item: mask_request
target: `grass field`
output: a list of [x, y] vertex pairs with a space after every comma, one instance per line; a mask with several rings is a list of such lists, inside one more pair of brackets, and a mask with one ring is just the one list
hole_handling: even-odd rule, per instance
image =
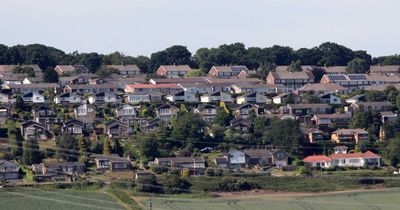
[[[251, 197], [241, 196], [225, 198], [201, 199], [192, 199], [152, 198], [153, 210], [240, 210], [311, 210], [342, 210], [346, 209], [357, 210], [364, 210], [368, 209], [377, 210], [396, 210], [400, 209], [400, 188], [376, 191], [336, 193], [332, 193], [316, 195], [284, 195], [280, 196], [274, 195], [262, 195], [255, 197]], [[146, 205], [148, 199], [143, 199], [141, 204]]]
[[101, 192], [84, 192], [68, 190], [48, 190], [34, 189], [28, 188], [30, 189], [20, 189], [6, 190], [4, 189], [0, 190], [0, 209], [19, 210], [90, 210], [125, 210], [125, 208], [110, 196]]

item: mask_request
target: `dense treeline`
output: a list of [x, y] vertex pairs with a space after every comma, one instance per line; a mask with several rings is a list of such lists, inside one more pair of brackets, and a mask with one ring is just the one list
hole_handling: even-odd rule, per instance
[[142, 56], [133, 57], [116, 52], [106, 55], [95, 53], [81, 53], [75, 52], [67, 54], [61, 50], [43, 45], [38, 44], [26, 45], [18, 45], [10, 47], [0, 44], [0, 64], [37, 64], [43, 69], [49, 67], [53, 67], [58, 64], [84, 64], [93, 72], [97, 71], [101, 65], [108, 64], [137, 64], [145, 73], [151, 73], [155, 71], [160, 64], [187, 64], [194, 68], [200, 68], [206, 71], [213, 65], [229, 65], [242, 64], [247, 66], [251, 69], [255, 69], [262, 65], [267, 65], [271, 63], [278, 65], [287, 65], [296, 62], [306, 65], [331, 66], [340, 66], [364, 64], [400, 65], [400, 56], [396, 55], [373, 58], [365, 51], [354, 51], [344, 46], [335, 43], [327, 42], [316, 47], [310, 48], [301, 48], [295, 51], [292, 47], [275, 45], [267, 48], [251, 47], [247, 48], [241, 43], [225, 44], [215, 48], [200, 48], [193, 55], [185, 46], [175, 45], [164, 50], [152, 53], [150, 57]]

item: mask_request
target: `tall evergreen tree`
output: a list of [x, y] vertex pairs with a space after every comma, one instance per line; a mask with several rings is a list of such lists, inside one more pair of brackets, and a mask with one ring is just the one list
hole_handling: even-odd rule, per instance
[[88, 147], [85, 137], [82, 135], [80, 135], [78, 141], [79, 150], [79, 154], [80, 156], [79, 161], [85, 163], [88, 161], [88, 156], [87, 151], [88, 153]]
[[104, 141], [103, 148], [103, 153], [104, 155], [108, 155], [111, 154], [111, 147], [110, 138], [108, 137], [106, 137]]
[[113, 153], [120, 155], [118, 156], [123, 156], [124, 150], [123, 152], [123, 148], [120, 143], [118, 139], [116, 139], [113, 146]]
[[29, 139], [25, 141], [23, 147], [23, 153], [22, 162], [27, 165], [36, 164], [40, 163], [42, 159], [42, 154], [40, 150], [39, 151], [39, 146], [37, 140]]

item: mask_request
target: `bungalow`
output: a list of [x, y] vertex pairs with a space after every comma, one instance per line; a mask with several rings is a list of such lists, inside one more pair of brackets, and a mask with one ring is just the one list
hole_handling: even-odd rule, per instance
[[160, 93], [129, 93], [124, 96], [124, 102], [127, 103], [136, 104], [145, 102], [149, 103], [160, 102], [162, 101], [162, 94]]
[[84, 94], [86, 93], [95, 94], [103, 92], [108, 93], [114, 93], [122, 91], [122, 88], [117, 84], [112, 84], [107, 83], [99, 85], [79, 84], [71, 84], [64, 87], [64, 92], [68, 92], [75, 93]]
[[285, 88], [285, 86], [281, 84], [235, 84], [233, 85], [232, 86], [232, 92], [235, 93], [256, 93], [267, 94], [265, 93], [272, 94], [276, 94], [284, 92], [288, 92], [287, 88]]
[[358, 110], [365, 111], [375, 111], [379, 112], [386, 111], [392, 111], [393, 107], [394, 107], [393, 104], [387, 101], [384, 101], [380, 102], [356, 102], [351, 104], [348, 109], [350, 111], [354, 111]]
[[248, 104], [245, 104], [235, 108], [234, 110], [234, 114], [236, 118], [242, 118], [247, 119], [252, 112], [256, 115], [258, 115], [259, 106], [251, 104], [247, 103]]
[[9, 96], [3, 93], [0, 93], [0, 104], [9, 104], [11, 100], [10, 100]]
[[39, 106], [39, 107], [32, 109], [33, 119], [36, 122], [42, 125], [46, 130], [50, 130], [54, 124], [59, 123], [61, 123], [63, 119], [56, 116], [56, 113], [50, 107], [46, 106]]
[[137, 121], [138, 112], [136, 108], [136, 107], [133, 106], [128, 104], [123, 104], [125, 105], [122, 105], [115, 110], [115, 114], [116, 118], [125, 123], [129, 126], [133, 124], [136, 120]]
[[390, 75], [394, 74], [399, 73], [400, 69], [400, 66], [398, 65], [383, 65], [385, 66], [380, 65], [376, 65], [374, 66], [370, 66], [370, 73], [372, 74], [381, 73], [385, 74]]
[[229, 163], [228, 161], [228, 157], [224, 156], [225, 157], [218, 157], [214, 158], [214, 160], [213, 161], [216, 166], [216, 167], [221, 168], [228, 168]]
[[153, 92], [160, 93], [166, 93], [166, 94], [178, 91], [182, 89], [176, 84], [155, 84], [157, 85], [151, 84], [131, 84], [125, 86], [124, 91], [126, 93], [137, 93], [141, 94], [146, 93], [155, 93]]
[[152, 84], [176, 84], [193, 83], [209, 83], [211, 82], [207, 81], [207, 78], [203, 77], [190, 77], [186, 78], [154, 78], [149, 80], [149, 83]]
[[60, 75], [69, 75], [83, 73], [88, 73], [89, 71], [86, 66], [79, 64], [75, 64], [77, 65], [57, 65], [54, 70]]
[[247, 149], [243, 151], [247, 156], [247, 164], [250, 165], [263, 165], [278, 166], [276, 167], [280, 168], [283, 166], [287, 166], [288, 164], [288, 155], [285, 151], [281, 150], [277, 150], [259, 149]]
[[86, 102], [85, 98], [74, 93], [66, 92], [68, 93], [63, 93], [59, 95], [58, 95], [54, 98], [54, 102], [57, 104], [64, 104], [68, 105], [71, 104], [75, 104], [79, 103]]
[[117, 95], [114, 93], [100, 92], [96, 94], [89, 97], [88, 100], [90, 104], [100, 104], [111, 103], [115, 104], [117, 101]]
[[168, 104], [164, 104], [156, 108], [156, 116], [162, 120], [166, 121], [167, 123], [172, 117], [176, 117], [179, 110], [177, 107]]
[[232, 96], [228, 93], [226, 93], [221, 91], [218, 91], [200, 96], [200, 101], [203, 103], [208, 103], [213, 102], [217, 103], [222, 101], [223, 102], [233, 102]]
[[328, 168], [332, 166], [332, 160], [331, 158], [324, 155], [312, 155], [314, 156], [309, 156], [303, 159], [303, 162], [308, 165], [312, 167]]
[[117, 171], [128, 171], [132, 170], [132, 166], [131, 162], [129, 158], [120, 157], [117, 155], [94, 155], [93, 157], [96, 164], [96, 169], [99, 170], [109, 170], [114, 172]]
[[195, 93], [190, 92], [186, 91], [180, 91], [173, 93], [169, 94], [166, 96], [164, 97], [169, 101], [174, 103], [177, 102], [197, 102], [197, 98]]
[[241, 118], [235, 118], [230, 121], [230, 127], [237, 131], [245, 133], [248, 133], [250, 130], [252, 126], [252, 122], [249, 120]]
[[5, 123], [7, 119], [11, 119], [11, 108], [8, 107], [0, 104], [0, 125], [5, 124]]
[[264, 82], [263, 81], [257, 78], [245, 78], [241, 79], [237, 78], [228, 78], [230, 79], [222, 78], [207, 78], [206, 81], [209, 82], [214, 89], [214, 91], [230, 92], [231, 90], [232, 85], [237, 84], [237, 85], [242, 84], [261, 84]]
[[300, 100], [299, 96], [291, 92], [289, 93], [282, 93], [272, 98], [273, 103], [276, 104], [283, 104], [287, 103], [289, 99], [291, 99], [293, 103], [294, 101], [295, 103], [300, 101]]
[[154, 162], [155, 162], [156, 165], [160, 166], [175, 167], [179, 168], [198, 169], [205, 169], [206, 162], [203, 157], [170, 157], [166, 158], [156, 158]]
[[238, 76], [242, 71], [247, 72], [249, 71], [247, 67], [245, 66], [213, 66], [210, 70], [208, 74], [210, 75], [208, 76], [219, 78], [226, 78]]
[[89, 129], [95, 128], [94, 127], [94, 123], [96, 119], [96, 107], [86, 104], [82, 104], [74, 109], [75, 118], [80, 121], [83, 122], [84, 126], [84, 128]]
[[347, 127], [352, 117], [350, 114], [339, 114], [335, 113], [333, 114], [318, 114], [314, 115], [312, 119], [311, 119], [314, 123], [315, 125], [320, 126], [339, 127]]
[[9, 92], [13, 94], [18, 93], [26, 94], [31, 92], [35, 92], [44, 91], [42, 92], [51, 91], [57, 93], [60, 86], [56, 83], [39, 83], [37, 84], [4, 84], [2, 88], [4, 90], [11, 91]]
[[244, 151], [234, 150], [232, 152], [231, 150], [228, 154], [229, 167], [231, 168], [238, 169], [243, 168], [247, 166], [247, 156], [245, 152]]
[[369, 135], [368, 131], [361, 129], [357, 128], [359, 129], [339, 129], [333, 132], [332, 131], [331, 137], [332, 141], [333, 141], [337, 143], [349, 143], [353, 142], [357, 144], [361, 142], [363, 142], [368, 141], [369, 137]]
[[153, 133], [158, 131], [160, 127], [166, 125], [166, 121], [160, 119], [160, 118], [157, 118], [150, 120], [141, 124], [140, 127], [141, 131], [145, 132], [146, 133]]
[[219, 109], [219, 107], [211, 104], [201, 104], [203, 105], [199, 105], [194, 111], [194, 113], [196, 113], [200, 115], [204, 120], [207, 123], [212, 123], [217, 114], [217, 112]]
[[326, 103], [332, 105], [340, 105], [341, 103], [341, 98], [332, 93], [325, 93], [327, 94], [322, 94], [317, 97], [319, 98], [321, 102]]
[[83, 134], [85, 130], [84, 123], [80, 121], [75, 119], [72, 119], [63, 124], [62, 128], [62, 132], [72, 134]]
[[41, 103], [45, 103], [46, 100], [44, 95], [42, 94], [45, 92], [41, 91], [33, 91], [35, 92], [30, 92], [22, 96], [23, 101], [26, 103], [34, 103], [32, 104]]
[[40, 124], [36, 122], [32, 121], [28, 121], [21, 124], [21, 134], [24, 138], [25, 139], [31, 139], [44, 140], [48, 139], [49, 134], [44, 127]]
[[254, 93], [248, 93], [237, 97], [236, 99], [236, 103], [239, 104], [244, 104], [248, 103], [255, 104], [267, 104], [265, 103], [271, 104], [272, 102], [273, 101], [266, 96], [262, 94], [253, 92]]
[[205, 83], [181, 83], [183, 84], [178, 84], [179, 87], [186, 92], [189, 92], [195, 94], [199, 94], [212, 93], [214, 90], [213, 86], [209, 84]]
[[132, 77], [139, 76], [141, 75], [141, 71], [139, 67], [136, 65], [108, 65], [105, 67], [118, 70], [120, 75], [128, 77]]
[[336, 93], [343, 94], [348, 92], [348, 89], [338, 84], [334, 83], [323, 84], [321, 83], [315, 83], [311, 84], [309, 83], [296, 90], [297, 95], [298, 94], [311, 93], [317, 95], [331, 93]]
[[5, 181], [19, 179], [21, 178], [20, 169], [20, 167], [16, 164], [12, 162], [5, 160], [0, 160], [0, 181]]
[[296, 72], [290, 71], [289, 71], [287, 66], [278, 66], [276, 70], [274, 71], [269, 72], [269, 73], [266, 79], [266, 83], [269, 84], [282, 84], [288, 88], [294, 90], [299, 88], [303, 86], [308, 83], [314, 83], [315, 78], [311, 71], [307, 69], [302, 69], [304, 70]]
[[46, 175], [52, 175], [65, 174], [72, 175], [84, 173], [85, 169], [85, 165], [84, 163], [76, 162], [46, 162], [36, 165], [32, 165], [32, 170], [36, 173]]
[[329, 114], [331, 111], [331, 107], [327, 104], [289, 104], [286, 106], [281, 106], [280, 109], [280, 113], [283, 114], [288, 114], [292, 115], [301, 116], [316, 114]]
[[363, 89], [365, 87], [370, 85], [371, 83], [366, 74], [325, 74], [321, 79], [320, 83], [324, 84], [335, 83], [349, 89], [354, 89], [359, 88]]
[[105, 127], [106, 133], [109, 137], [125, 137], [130, 133], [130, 129], [126, 123], [125, 125], [125, 123], [115, 119], [112, 119], [112, 120], [105, 123]]
[[192, 71], [192, 69], [187, 65], [161, 65], [156, 72], [157, 76], [159, 76], [169, 78], [173, 78], [182, 77], [187, 73]]
[[336, 151], [335, 149], [335, 153], [330, 156], [333, 165], [341, 167], [369, 167], [374, 166], [379, 167], [381, 166], [380, 161], [381, 157], [378, 155], [370, 151], [368, 151], [364, 153], [360, 152], [361, 153], [347, 153], [346, 149], [341, 152]]

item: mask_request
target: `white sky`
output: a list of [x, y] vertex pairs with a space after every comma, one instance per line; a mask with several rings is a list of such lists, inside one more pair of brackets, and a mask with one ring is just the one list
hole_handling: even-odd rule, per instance
[[7, 45], [40, 43], [56, 47], [68, 52], [74, 51], [107, 53], [119, 51], [129, 55], [147, 55], [175, 44], [186, 45], [192, 52], [201, 47], [215, 47], [226, 43], [241, 42], [248, 46], [267, 47], [275, 44], [291, 46], [295, 48], [316, 46], [326, 41], [331, 41], [348, 46], [354, 50], [366, 50], [374, 56], [400, 54], [400, 1], [396, 0], [9, 0], [0, 0], [0, 42]]

